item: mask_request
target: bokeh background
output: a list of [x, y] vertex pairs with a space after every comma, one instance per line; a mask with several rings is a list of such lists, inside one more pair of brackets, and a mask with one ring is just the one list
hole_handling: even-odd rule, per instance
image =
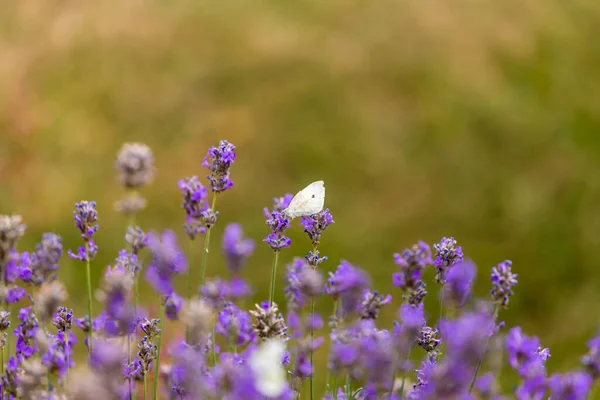
[[[548, 366], [551, 372], [577, 366], [587, 339], [596, 332], [600, 321], [600, 46], [600, 3], [593, 0], [518, 0], [320, 1], [214, 1], [106, 0], [101, 2], [0, 0], [0, 213], [21, 213], [29, 228], [19, 249], [30, 250], [46, 230], [63, 234], [65, 248], [75, 248], [80, 242], [71, 217], [74, 203], [82, 199], [97, 200], [100, 215], [99, 254], [93, 265], [95, 286], [123, 244], [125, 221], [112, 207], [121, 194], [112, 164], [122, 143], [140, 140], [154, 149], [158, 171], [154, 183], [143, 192], [150, 204], [136, 219], [144, 229], [175, 229], [187, 249], [177, 179], [194, 174], [206, 176], [200, 165], [208, 147], [225, 138], [237, 145], [238, 157], [231, 172], [236, 187], [219, 198], [219, 218], [212, 241], [208, 276], [225, 273], [220, 254], [221, 233], [227, 222], [239, 222], [258, 245], [245, 273], [256, 287], [255, 301], [267, 297], [272, 252], [261, 240], [268, 232], [261, 210], [276, 196], [295, 192], [316, 179], [326, 180], [327, 202], [336, 222], [324, 235], [320, 250], [329, 257], [323, 272], [333, 270], [342, 258], [369, 270], [378, 290], [400, 296], [390, 283], [395, 270], [392, 255], [420, 239], [432, 243], [452, 234], [479, 267], [477, 290], [482, 297], [488, 294], [490, 267], [505, 259], [512, 259], [520, 280], [509, 307], [499, 318], [539, 336], [552, 353]], [[84, 314], [84, 267], [64, 257], [60, 277], [69, 287], [71, 304]], [[280, 267], [311, 248], [298, 225], [292, 229], [293, 248], [283, 252]], [[436, 284], [429, 278], [428, 309], [436, 316]], [[383, 314], [381, 324], [390, 326], [396, 312], [392, 306]], [[318, 305], [323, 314], [331, 311], [331, 303], [324, 299]], [[146, 286], [142, 293], [149, 305], [155, 298]], [[182, 333], [169, 324], [166, 331], [173, 339]], [[281, 283], [276, 298], [283, 300]]]

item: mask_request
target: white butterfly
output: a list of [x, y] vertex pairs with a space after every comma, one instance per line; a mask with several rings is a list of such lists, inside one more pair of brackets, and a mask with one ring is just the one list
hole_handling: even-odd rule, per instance
[[324, 182], [322, 181], [317, 181], [310, 184], [295, 195], [287, 208], [283, 210], [282, 214], [292, 219], [301, 216], [308, 216], [313, 215], [319, 212], [323, 209], [324, 205], [325, 191]]

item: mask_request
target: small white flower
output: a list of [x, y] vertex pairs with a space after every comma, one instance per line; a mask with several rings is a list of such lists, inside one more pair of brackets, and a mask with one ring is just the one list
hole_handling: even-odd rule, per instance
[[272, 339], [265, 342], [250, 356], [249, 365], [254, 374], [256, 386], [257, 390], [263, 395], [269, 397], [278, 397], [285, 391], [288, 385], [285, 369], [282, 363], [285, 350], [285, 344], [282, 340], [276, 339]]

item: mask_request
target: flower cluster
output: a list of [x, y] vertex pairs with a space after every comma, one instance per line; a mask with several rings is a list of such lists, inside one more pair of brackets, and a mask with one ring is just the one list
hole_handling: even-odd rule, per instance
[[[61, 236], [46, 232], [34, 248], [24, 252], [16, 248], [26, 229], [19, 216], [0, 216], [0, 303], [0, 350], [4, 353], [0, 382], [1, 399], [124, 399], [150, 391], [153, 398], [254, 400], [263, 399], [283, 400], [304, 398], [376, 400], [485, 399], [504, 399], [491, 357], [500, 355], [506, 360], [516, 383], [510, 390], [516, 399], [586, 399], [600, 378], [600, 335], [590, 340], [579, 370], [554, 373], [550, 351], [518, 327], [507, 329], [497, 320], [508, 304], [518, 282], [511, 261], [504, 261], [491, 268], [487, 300], [476, 300], [473, 294], [477, 268], [452, 237], [445, 237], [431, 247], [422, 241], [394, 256], [397, 269], [391, 280], [398, 293], [382, 293], [373, 286], [368, 272], [343, 259], [324, 279], [323, 264], [328, 258], [320, 254], [324, 231], [334, 222], [329, 208], [301, 218], [300, 224], [307, 236], [304, 256], [291, 258], [283, 273], [277, 269], [281, 249], [292, 246], [285, 234], [292, 221], [283, 214], [293, 196], [278, 197], [264, 214], [271, 232], [264, 240], [273, 251], [270, 294], [249, 311], [246, 303], [252, 291], [242, 272], [255, 250], [255, 241], [245, 236], [242, 226], [234, 222], [226, 225], [219, 245], [228, 277], [212, 276], [205, 280], [210, 235], [217, 216], [214, 204], [217, 194], [232, 188], [230, 169], [236, 157], [235, 146], [225, 140], [210, 149], [202, 164], [210, 171], [208, 178], [213, 195], [211, 206], [207, 202], [208, 191], [195, 176], [179, 181], [187, 221], [184, 229], [191, 240], [205, 233], [201, 265], [183, 255], [174, 232], [148, 233], [130, 222], [140, 206], [137, 190], [151, 182], [155, 172], [153, 152], [143, 144], [126, 144], [119, 153], [116, 165], [126, 196], [118, 203], [128, 218], [124, 247], [104, 275], [98, 288], [92, 287], [90, 268], [98, 249], [93, 240], [99, 226], [95, 201], [81, 201], [75, 205], [74, 219], [84, 245], [68, 255], [87, 264], [88, 314], [66, 307], [67, 292], [59, 277], [63, 249]], [[440, 286], [438, 304], [425, 306], [426, 278], [434, 275]], [[138, 285], [156, 292], [154, 303], [139, 304]], [[314, 362], [314, 352], [328, 345], [326, 365]], [[189, 285], [186, 299], [174, 290], [183, 282]], [[73, 324], [87, 335], [83, 344], [78, 343]], [[313, 383], [316, 376], [326, 377], [326, 389]], [[280, 307], [274, 300], [285, 294], [286, 307]], [[75, 359], [77, 348], [87, 352], [87, 358]], [[102, 309], [92, 311], [92, 293]], [[19, 316], [15, 326], [11, 326], [10, 310]], [[395, 315], [398, 321], [386, 325], [388, 315]], [[199, 268], [202, 274], [199, 283], [192, 278]], [[426, 315], [429, 308], [439, 310], [439, 315]], [[144, 247], [148, 252], [149, 265], [144, 265]], [[284, 288], [276, 286], [283, 274]]]

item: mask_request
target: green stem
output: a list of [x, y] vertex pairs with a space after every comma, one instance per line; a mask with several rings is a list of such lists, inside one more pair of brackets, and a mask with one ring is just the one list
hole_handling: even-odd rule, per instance
[[212, 355], [213, 367], [216, 366], [217, 362], [216, 351], [215, 352], [216, 340], [215, 329], [216, 321], [214, 325], [213, 323], [212, 332]]
[[[313, 381], [314, 371], [313, 354], [314, 352], [312, 347], [314, 338], [314, 328], [312, 322], [313, 317], [314, 319], [315, 303], [315, 299], [314, 295], [311, 299], [311, 319], [310, 336], [311, 340], [310, 361], [311, 365], [310, 386], [310, 399], [313, 400], [314, 398], [314, 385]], [[313, 254], [316, 258], [317, 247], [315, 244], [313, 247]]]
[[157, 400], [159, 374], [160, 364], [161, 347], [163, 332], [164, 321], [165, 309], [162, 299], [159, 298], [160, 308], [161, 308], [160, 317], [160, 333], [158, 334], [157, 353], [154, 374], [154, 381], [153, 386], [154, 400]]
[[[131, 335], [129, 331], [127, 333], [127, 357], [128, 365], [132, 364], [131, 363]], [[127, 217], [126, 222], [126, 226], [125, 233], [127, 236], [127, 231], [130, 226], [133, 227], [135, 218], [135, 214], [132, 214]], [[132, 383], [130, 378], [128, 381], [129, 392], [128, 396], [130, 400], [132, 399]], [[137, 313], [137, 303], [135, 297], [135, 292], [134, 295], [134, 311], [136, 315]], [[135, 290], [135, 281], [136, 277], [134, 275], [134, 292]], [[137, 315], [135, 316], [137, 321]], [[137, 325], [136, 330], [137, 332]]]
[[143, 382], [143, 399], [146, 400], [147, 392], [147, 373], [148, 372], [144, 373]]
[[88, 345], [90, 357], [92, 353], [92, 349], [93, 331], [92, 325], [93, 326], [92, 301], [92, 295], [91, 276], [89, 254], [89, 246], [87, 240], [85, 243], [86, 265], [87, 290], [88, 292], [88, 311], [90, 327], [88, 334]]
[[[469, 390], [469, 394], [470, 394], [473, 388], [476, 381], [477, 376], [484, 359], [486, 355], [492, 333], [490, 332], [491, 333], [487, 336], [485, 345], [484, 350], [476, 366], [475, 372], [472, 379]], [[493, 319], [492, 323], [495, 325], [499, 310], [499, 308], [498, 304], [496, 304], [494, 310]]]
[[438, 324], [437, 322], [438, 328], [443, 315], [443, 306], [444, 294], [443, 287], [440, 294], [439, 317], [438, 318]]
[[[4, 375], [4, 356], [5, 346], [3, 346], [1, 353], [1, 374]], [[4, 399], [4, 394], [3, 389], [4, 385], [2, 385], [2, 387], [0, 389], [0, 394], [2, 399]]]
[[[187, 297], [188, 305], [192, 297], [193, 285], [193, 272], [192, 263], [194, 252], [194, 241], [190, 239], [189, 254], [189, 260], [188, 267], [189, 273], [188, 280]], [[189, 343], [190, 339], [190, 334], [189, 327], [186, 327], [186, 343]]]
[[[403, 368], [403, 372], [401, 384], [400, 393], [400, 398], [404, 400], [404, 390], [406, 374], [406, 370], [407, 369]], [[412, 351], [412, 345], [411, 345], [408, 350], [407, 356], [406, 358], [407, 364], [410, 359], [411, 349]], [[393, 392], [393, 388], [395, 373], [394, 371], [394, 375], [392, 378], [392, 388], [391, 392]]]
[[[314, 393], [313, 378], [314, 374], [313, 353], [312, 346], [314, 335], [314, 329], [312, 325], [312, 320], [311, 322], [310, 334], [311, 342], [310, 360], [311, 366], [311, 374], [309, 380], [310, 378], [310, 399], [313, 400], [314, 398]], [[315, 300], [314, 295], [311, 299], [311, 319], [313, 318], [315, 309]]]
[[[207, 230], [204, 241], [204, 246], [202, 258], [201, 269], [200, 287], [204, 286], [206, 267], [207, 259], [209, 250], [210, 236], [212, 228], [207, 228]], [[211, 209], [214, 213], [215, 211], [217, 194], [213, 193]]]
[[275, 291], [275, 282], [277, 267], [279, 255], [279, 251], [276, 250], [274, 253], [271, 275], [270, 289], [269, 304], [273, 304], [274, 297]]
[[348, 375], [346, 375], [345, 386], [345, 391], [346, 399], [350, 399], [351, 391], [351, 387], [350, 376]]

